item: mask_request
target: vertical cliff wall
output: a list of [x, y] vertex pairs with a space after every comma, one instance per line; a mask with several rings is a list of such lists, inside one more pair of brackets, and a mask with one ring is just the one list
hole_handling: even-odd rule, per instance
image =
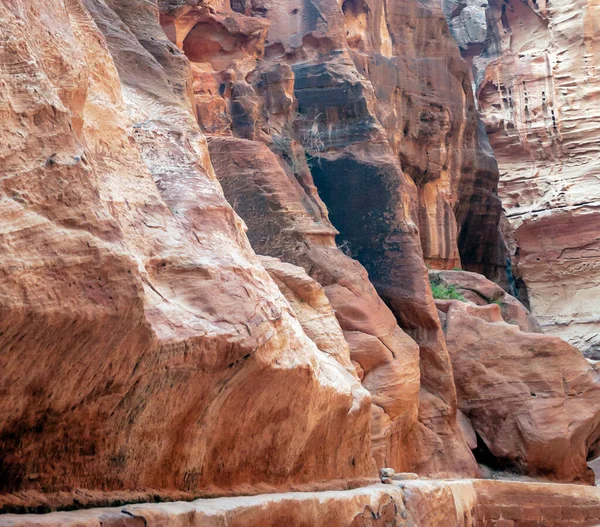
[[[477, 116], [471, 85], [485, 78], [495, 4], [441, 6], [434, 1], [307, 0], [53, 0], [41, 6], [30, 0], [0, 0], [1, 56], [0, 235], [0, 505], [33, 507], [51, 493], [53, 503], [72, 504], [74, 488], [87, 489], [94, 500], [117, 491], [141, 491], [158, 496], [249, 493], [297, 488], [349, 487], [376, 476], [376, 466], [445, 477], [480, 476], [479, 465], [552, 480], [593, 482], [586, 461], [599, 454], [600, 384], [597, 372], [579, 351], [556, 337], [543, 335], [525, 307], [482, 274], [451, 269], [463, 266], [505, 283], [505, 252], [497, 187], [499, 173]], [[380, 491], [361, 495], [357, 507], [387, 499]], [[464, 61], [449, 27], [464, 48]], [[455, 515], [442, 507], [439, 518]]]
[[[436, 247], [425, 260], [442, 267], [460, 266], [456, 214], [464, 214], [465, 230], [478, 215], [493, 226], [488, 248], [471, 255], [474, 264], [497, 271], [502, 247], [498, 232], [499, 201], [493, 195], [495, 175], [479, 173], [479, 182], [474, 184], [474, 135], [472, 107], [460, 106], [453, 117], [469, 130], [469, 140], [461, 141], [465, 131], [457, 128], [448, 147], [454, 164], [445, 174], [444, 191], [434, 185], [426, 192], [433, 201], [428, 213], [413, 179], [402, 172], [400, 151], [394, 148], [377, 112], [389, 95], [381, 91], [389, 79], [372, 82], [355, 65], [364, 59], [350, 48], [377, 27], [383, 28], [382, 42], [392, 45], [387, 30], [389, 17], [383, 5], [363, 6], [370, 13], [365, 27], [355, 20], [357, 7], [349, 4], [298, 2], [292, 5], [269, 2], [214, 4], [212, 12], [205, 3], [163, 2], [161, 20], [166, 32], [186, 53], [192, 63], [198, 119], [209, 140], [211, 156], [226, 196], [249, 226], [249, 236], [255, 250], [299, 265], [324, 285], [349, 340], [353, 359], [364, 372], [363, 382], [374, 396], [373, 425], [378, 460], [395, 466], [437, 472], [475, 471], [472, 457], [456, 424], [456, 399], [450, 363], [429, 286], [419, 232]], [[435, 11], [437, 28], [446, 27], [445, 41], [463, 70], [464, 66], [439, 8]], [[397, 119], [388, 122], [389, 134], [402, 124], [405, 107], [394, 108]], [[338, 246], [363, 264], [370, 276], [335, 246], [333, 224], [339, 231]], [[419, 358], [410, 339], [398, 328], [393, 315], [420, 346]], [[387, 69], [388, 74], [399, 59], [389, 47]], [[433, 123], [430, 141], [436, 145], [441, 137]], [[362, 27], [363, 35], [350, 36], [355, 23]], [[378, 297], [368, 279], [391, 307], [391, 312]], [[419, 231], [419, 221], [429, 222], [431, 226]], [[463, 156], [473, 173], [461, 166]], [[438, 86], [439, 93], [450, 93], [445, 86]], [[378, 58], [379, 48], [367, 50]], [[456, 99], [466, 98], [465, 92], [459, 92]], [[411, 389], [404, 391], [399, 379]]]
[[[342, 5], [346, 20], [349, 49], [359, 72], [370, 80], [374, 88], [376, 114], [386, 131], [386, 136], [404, 171], [414, 183], [416, 194], [415, 213], [417, 217], [424, 259], [430, 267], [450, 269], [461, 266], [503, 281], [505, 270], [505, 251], [499, 228], [501, 208], [497, 193], [498, 172], [494, 157], [479, 126], [469, 75], [469, 69], [452, 38], [442, 10], [437, 2], [391, 2], [384, 6], [375, 1], [349, 0]], [[387, 39], [379, 35], [378, 27], [387, 28]]]
[[[477, 418], [468, 401], [477, 392], [488, 392], [485, 383], [457, 400], [469, 419], [458, 414], [455, 386], [467, 381], [465, 369], [457, 379], [434, 302], [425, 265], [448, 269], [463, 264], [506, 283], [504, 243], [500, 234], [500, 202], [496, 194], [498, 175], [496, 162], [476, 112], [470, 70], [450, 32], [442, 7], [436, 3], [399, 2], [386, 5], [375, 2], [281, 2], [265, 0], [239, 3], [162, 2], [161, 21], [167, 35], [184, 51], [192, 63], [195, 107], [201, 128], [208, 135], [211, 158], [226, 196], [247, 223], [249, 238], [256, 251], [300, 266], [325, 288], [350, 347], [351, 355], [363, 383], [373, 395], [372, 419], [373, 451], [378, 464], [427, 473], [469, 473], [475, 469], [466, 445], [479, 448], [470, 435], [475, 432], [502, 464], [521, 471], [559, 473], [549, 457], [514, 459], [518, 446], [495, 446], [494, 434], [484, 430], [494, 418]], [[559, 478], [589, 478], [584, 460], [595, 447], [595, 411], [581, 420], [583, 442], [573, 438], [579, 452]], [[596, 373], [570, 348], [564, 353], [575, 361], [578, 372], [587, 372], [590, 387], [595, 386]], [[484, 336], [482, 346], [495, 350], [499, 343]], [[540, 336], [539, 354], [553, 343]], [[562, 447], [562, 459], [571, 447], [568, 440]], [[503, 315], [512, 324], [515, 309]], [[473, 432], [468, 420], [479, 423]], [[461, 357], [456, 346], [452, 358]], [[535, 413], [541, 402], [532, 402]]]
[[191, 491], [265, 482], [277, 485], [375, 474], [370, 451], [369, 396], [354, 373], [307, 338], [290, 307], [258, 261], [243, 232], [243, 225], [225, 199], [212, 171], [207, 148], [186, 99], [189, 63], [159, 28], [157, 8], [150, 3], [55, 0], [41, 5], [26, 1], [0, 3], [2, 43], [2, 91], [1, 198], [0, 365], [1, 376], [0, 463], [1, 491], [156, 488], [159, 493], [174, 489]]
[[563, 337], [591, 356], [598, 356], [598, 267], [599, 195], [597, 137], [598, 103], [596, 93], [598, 60], [597, 45], [600, 16], [597, 3], [589, 1], [501, 1], [474, 4], [456, 1], [446, 2], [446, 10], [455, 35], [473, 66], [473, 77], [481, 113], [502, 174], [499, 188], [510, 223], [511, 250], [517, 276], [525, 281], [522, 297], [527, 298], [545, 331]]

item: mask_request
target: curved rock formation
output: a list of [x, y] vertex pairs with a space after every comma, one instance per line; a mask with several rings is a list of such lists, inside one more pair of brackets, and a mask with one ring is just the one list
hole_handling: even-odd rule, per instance
[[587, 459], [597, 457], [600, 440], [600, 377], [576, 349], [557, 337], [522, 332], [514, 325], [504, 323], [497, 305], [474, 307], [458, 301], [451, 301], [438, 306], [446, 312], [446, 339], [452, 359], [458, 393], [459, 408], [468, 417], [480, 439], [481, 458], [497, 468], [513, 468], [521, 472], [565, 481], [576, 480], [595, 482], [593, 473], [587, 466]]
[[[512, 223], [523, 222], [509, 240], [519, 265], [506, 264], [496, 162], [477, 114], [472, 82], [503, 168], [510, 157], [522, 175], [526, 151], [536, 165], [554, 155], [568, 175], [589, 151], [573, 143], [582, 129], [560, 137], [558, 107], [545, 88], [540, 108], [546, 127], [494, 127], [496, 112], [515, 108], [504, 84], [530, 80], [539, 58], [522, 71], [512, 51], [565, 45], [573, 28], [565, 4], [449, 0], [442, 5], [432, 0], [113, 0], [0, 0], [0, 390], [0, 510], [26, 511], [130, 501], [273, 493], [270, 497], [242, 497], [183, 505], [148, 506], [47, 517], [39, 520], [124, 525], [188, 522], [353, 525], [518, 525], [549, 520], [549, 508], [533, 509], [524, 497], [514, 513], [512, 491], [540, 497], [556, 495], [538, 488], [482, 485], [464, 480], [497, 469], [521, 477], [592, 483], [586, 461], [600, 454], [600, 369], [559, 337], [544, 335], [530, 311], [510, 294], [526, 279], [536, 243], [549, 247], [541, 233], [563, 212], [582, 228], [583, 245], [562, 247], [568, 229], [560, 230], [547, 254], [560, 250], [561, 270], [586, 271], [559, 286], [581, 282], [594, 267], [593, 203], [553, 206], [586, 191], [559, 192], [545, 221], [510, 211]], [[557, 493], [593, 509], [591, 494], [566, 488]], [[394, 475], [394, 470], [463, 481], [448, 483], [414, 481], [416, 474]], [[513, 143], [542, 137], [541, 144], [516, 150]], [[348, 490], [374, 480], [378, 467], [384, 485]], [[583, 525], [599, 516], [590, 510], [576, 518]], [[593, 49], [594, 27], [587, 27], [583, 41]], [[487, 492], [495, 487], [501, 499], [495, 509]]]
[[2, 251], [0, 293], [1, 404], [0, 439], [2, 492], [41, 488], [48, 492], [83, 487], [109, 490], [145, 487], [197, 490], [203, 488], [268, 482], [275, 485], [373, 474], [369, 432], [370, 397], [355, 377], [330, 354], [321, 352], [302, 330], [289, 307], [250, 249], [238, 218], [226, 202], [212, 172], [206, 145], [186, 104], [187, 61], [160, 31], [157, 10], [125, 1], [50, 1], [39, 7], [25, 0], [0, 4], [3, 36], [2, 91], [2, 153]]
[[578, 350], [559, 338], [542, 334], [536, 322], [522, 305], [495, 284], [474, 273], [443, 271], [431, 273], [433, 281], [453, 287], [469, 300], [436, 300], [443, 322], [447, 345], [451, 356], [458, 397], [458, 406], [474, 428], [478, 444], [476, 451], [478, 460], [496, 469], [510, 469], [530, 475], [566, 481], [581, 481], [594, 482], [594, 475], [586, 461], [600, 455], [600, 376]]

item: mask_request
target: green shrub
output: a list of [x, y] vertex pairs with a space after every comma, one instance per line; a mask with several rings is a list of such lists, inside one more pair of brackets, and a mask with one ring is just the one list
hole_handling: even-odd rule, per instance
[[447, 285], [437, 282], [431, 281], [431, 288], [434, 299], [445, 300], [458, 300], [466, 303], [465, 297], [457, 290], [455, 286], [451, 284]]

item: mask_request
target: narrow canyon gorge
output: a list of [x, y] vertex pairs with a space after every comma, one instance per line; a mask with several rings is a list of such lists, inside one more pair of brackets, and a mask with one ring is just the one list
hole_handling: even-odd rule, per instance
[[45, 0], [0, 0], [0, 527], [243, 527], [254, 526], [393, 527], [564, 527], [600, 525], [600, 474], [600, 360], [600, 153], [599, 149], [600, 0]]

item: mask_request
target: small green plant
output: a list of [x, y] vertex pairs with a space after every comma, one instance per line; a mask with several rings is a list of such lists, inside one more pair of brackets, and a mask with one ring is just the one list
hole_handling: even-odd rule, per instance
[[430, 282], [432, 293], [434, 298], [440, 300], [458, 300], [466, 303], [465, 297], [459, 292], [455, 286], [451, 284], [447, 285], [442, 283], [438, 280], [432, 279]]
[[503, 301], [502, 297], [500, 297], [494, 300], [489, 302], [489, 304], [495, 304], [501, 306], [503, 302]]

